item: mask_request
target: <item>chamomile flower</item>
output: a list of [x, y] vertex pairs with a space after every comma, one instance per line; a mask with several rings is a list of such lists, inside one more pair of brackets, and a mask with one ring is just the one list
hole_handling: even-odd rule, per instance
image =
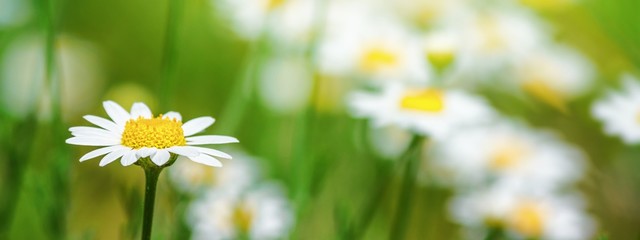
[[227, 17], [234, 29], [241, 37], [252, 40], [257, 39], [268, 26], [270, 17], [277, 13], [287, 1], [283, 0], [212, 0], [213, 6], [220, 12], [228, 15]]
[[460, 68], [465, 70], [466, 76], [471, 76], [475, 79], [480, 80], [491, 79], [513, 61], [521, 56], [534, 50], [542, 43], [547, 42], [548, 31], [546, 26], [531, 13], [515, 8], [509, 8], [486, 11], [478, 11], [466, 12], [457, 18], [451, 18], [452, 22], [447, 24], [454, 28], [462, 31], [462, 38], [470, 41], [460, 49]]
[[353, 116], [370, 119], [373, 125], [378, 127], [390, 125], [394, 125], [417, 134], [426, 135], [433, 138], [445, 138], [459, 127], [467, 127], [488, 121], [493, 118], [494, 112], [481, 98], [473, 96], [463, 91], [450, 89], [428, 88], [409, 88], [397, 83], [391, 83], [384, 86], [380, 92], [376, 93], [366, 92], [357, 92], [351, 95], [349, 101]]
[[611, 91], [603, 98], [597, 101], [593, 104], [592, 111], [593, 116], [604, 124], [604, 132], [610, 135], [620, 137], [626, 144], [636, 144], [640, 142], [640, 85], [637, 78], [630, 75], [626, 75], [622, 77], [623, 86], [622, 90], [617, 92]]
[[120, 158], [122, 166], [128, 166], [136, 162], [141, 158], [149, 158], [154, 164], [161, 166], [167, 163], [171, 157], [184, 156], [195, 162], [211, 166], [220, 167], [222, 163], [215, 157], [230, 159], [230, 155], [214, 149], [200, 147], [196, 145], [222, 144], [239, 142], [236, 138], [227, 136], [211, 135], [193, 136], [213, 124], [215, 120], [211, 117], [201, 117], [193, 119], [183, 124], [181, 115], [176, 112], [170, 112], [153, 118], [151, 110], [143, 103], [133, 103], [130, 113], [113, 101], [104, 101], [103, 105], [111, 120], [96, 116], [87, 115], [83, 118], [99, 127], [73, 127], [69, 129], [73, 136], [65, 141], [69, 144], [88, 146], [100, 146], [101, 148], [91, 151], [80, 158], [81, 162], [104, 155], [99, 164], [100, 166], [104, 166]]
[[587, 58], [575, 50], [564, 46], [547, 46], [540, 50], [533, 51], [519, 59], [515, 60], [514, 73], [514, 78], [518, 86], [533, 96], [550, 105], [559, 108], [564, 108], [565, 102], [579, 96], [587, 91], [594, 81], [594, 68]]
[[353, 3], [345, 3], [343, 4], [333, 4], [329, 10], [327, 27], [319, 47], [318, 62], [320, 70], [323, 74], [335, 76], [352, 77], [380, 82], [394, 80], [414, 82], [423, 82], [430, 77], [430, 67], [425, 60], [421, 40], [418, 35], [394, 18], [361, 5]]
[[212, 240], [217, 239], [266, 239], [281, 239], [287, 235], [293, 224], [293, 211], [281, 188], [277, 185], [267, 183], [242, 193], [214, 189], [192, 203], [188, 211], [189, 221], [193, 229], [192, 239]]
[[458, 186], [472, 187], [480, 185], [485, 185], [496, 179], [505, 179], [530, 183], [530, 187], [542, 189], [554, 189], [576, 180], [584, 174], [584, 160], [583, 153], [576, 148], [561, 141], [553, 134], [529, 129], [521, 125], [504, 120], [493, 124], [471, 128], [462, 131], [458, 131], [449, 138], [437, 144], [435, 148], [436, 153], [433, 162], [434, 174], [444, 175], [445, 181], [449, 181]]
[[290, 56], [286, 54], [281, 54], [284, 55], [271, 58], [266, 62], [261, 73], [261, 77], [258, 86], [260, 90], [259, 95], [261, 99], [270, 109], [280, 113], [288, 113], [297, 112], [303, 109], [306, 105], [311, 94], [312, 81], [311, 77], [312, 75], [306, 64], [304, 59], [298, 56]]
[[[526, 186], [509, 184], [497, 184], [488, 189], [484, 189], [469, 193], [460, 194], [453, 199], [450, 205], [451, 218], [471, 230], [475, 229], [481, 231], [490, 228], [503, 228], [510, 238], [517, 239], [546, 239], [555, 240], [590, 239], [594, 233], [596, 228], [595, 222], [585, 211], [584, 201], [580, 196], [575, 194], [559, 195], [547, 192], [528, 192]], [[481, 233], [472, 234], [476, 236]]]

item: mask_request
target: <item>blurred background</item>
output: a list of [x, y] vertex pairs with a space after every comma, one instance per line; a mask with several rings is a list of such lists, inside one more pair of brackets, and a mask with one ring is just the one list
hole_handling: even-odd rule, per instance
[[[640, 149], [630, 141], [606, 134], [592, 109], [611, 90], [620, 91], [623, 77], [636, 82], [640, 60], [640, 2], [629, 0], [243, 0], [121, 0], [99, 1], [59, 0], [0, 0], [0, 239], [137, 239], [140, 233], [144, 180], [141, 169], [113, 164], [100, 168], [96, 160], [79, 163], [78, 159], [93, 148], [66, 145], [70, 126], [88, 126], [82, 115], [106, 116], [101, 102], [111, 99], [128, 109], [133, 102], [144, 101], [156, 114], [178, 110], [185, 119], [212, 115], [217, 121], [206, 133], [236, 136], [241, 143], [220, 148], [235, 157], [219, 169], [179, 160], [160, 176], [153, 239], [637, 239], [640, 235], [640, 174]], [[409, 89], [435, 87], [462, 94], [487, 107], [493, 116], [490, 125], [468, 118], [474, 127], [457, 128], [437, 137], [400, 124], [411, 116], [391, 111], [383, 101], [373, 101], [373, 113], [362, 114], [354, 95], [382, 93], [395, 83]], [[426, 140], [411, 144], [419, 135], [427, 135]], [[397, 119], [380, 125], [381, 118]], [[440, 119], [444, 125], [455, 120]], [[473, 111], [463, 105], [459, 111]]]

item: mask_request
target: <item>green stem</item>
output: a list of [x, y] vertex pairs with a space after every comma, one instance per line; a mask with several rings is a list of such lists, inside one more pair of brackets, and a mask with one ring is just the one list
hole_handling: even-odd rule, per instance
[[404, 176], [402, 182], [402, 184], [397, 202], [395, 219], [392, 223], [392, 228], [390, 232], [389, 239], [404, 239], [406, 226], [410, 217], [410, 213], [409, 208], [412, 203], [413, 197], [413, 192], [418, 171], [420, 155], [425, 138], [422, 136], [415, 135], [405, 153], [401, 156], [406, 165], [405, 164]]
[[490, 228], [486, 235], [484, 239], [487, 240], [498, 240], [503, 238], [503, 232], [502, 228], [498, 227], [492, 227], [494, 228]]
[[146, 165], [148, 166], [143, 166], [145, 173], [146, 182], [144, 203], [143, 222], [142, 240], [147, 240], [151, 239], [151, 235], [153, 219], [154, 211], [155, 199], [157, 183], [159, 176], [162, 170], [162, 167], [155, 166], [151, 165]]
[[169, 0], [167, 19], [165, 34], [165, 39], [162, 63], [162, 76], [160, 84], [160, 106], [163, 111], [167, 111], [172, 100], [171, 90], [173, 89], [173, 85], [175, 81], [176, 58], [177, 52], [177, 30], [182, 10], [183, 2], [182, 0]]

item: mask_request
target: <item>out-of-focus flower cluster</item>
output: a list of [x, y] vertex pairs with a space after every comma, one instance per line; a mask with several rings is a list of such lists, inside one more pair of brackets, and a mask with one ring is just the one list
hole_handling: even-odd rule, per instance
[[192, 239], [279, 239], [287, 237], [294, 223], [294, 215], [292, 207], [286, 197], [284, 189], [278, 183], [262, 179], [258, 160], [240, 151], [233, 152], [234, 159], [229, 161], [225, 162], [224, 169], [204, 168], [186, 159], [178, 159], [169, 171], [170, 178], [180, 191], [193, 198], [189, 204], [186, 214], [187, 221], [192, 229]]
[[[561, 136], [551, 131], [534, 129], [522, 122], [504, 117], [481, 97], [483, 89], [488, 87], [549, 106], [559, 112], [568, 112], [567, 104], [591, 91], [596, 72], [590, 60], [576, 49], [557, 40], [554, 28], [537, 15], [533, 9], [561, 9], [576, 3], [572, 1], [482, 1], [463, 0], [421, 1], [404, 0], [396, 1], [352, 0], [342, 1], [278, 0], [214, 0], [215, 6], [223, 12], [240, 37], [271, 46], [263, 72], [260, 94], [267, 97], [266, 104], [280, 111], [297, 111], [291, 102], [307, 101], [313, 90], [307, 86], [328, 86], [328, 99], [340, 98], [352, 116], [366, 119], [372, 124], [373, 142], [382, 155], [396, 157], [405, 149], [410, 135], [423, 135], [431, 139], [423, 166], [428, 184], [436, 182], [452, 188], [455, 194], [450, 203], [450, 215], [452, 220], [466, 227], [470, 236], [498, 231], [515, 238], [570, 239], [586, 239], [594, 235], [596, 224], [586, 211], [587, 205], [575, 185], [584, 175], [587, 168], [585, 157], [580, 149], [563, 141]], [[303, 59], [301, 61], [279, 60], [283, 58]], [[309, 58], [306, 65], [300, 63]]]

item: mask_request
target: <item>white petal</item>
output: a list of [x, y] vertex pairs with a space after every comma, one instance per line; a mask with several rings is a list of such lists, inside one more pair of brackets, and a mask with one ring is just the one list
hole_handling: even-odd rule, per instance
[[163, 149], [158, 149], [151, 159], [156, 165], [160, 166], [164, 164], [168, 161], [170, 157], [170, 153], [167, 150]]
[[124, 154], [124, 155], [121, 160], [121, 164], [124, 166], [128, 166], [134, 163], [138, 160], [138, 157], [136, 156], [137, 152], [136, 150], [132, 150]]
[[171, 111], [163, 115], [166, 118], [175, 119], [179, 121], [182, 121], [182, 118], [180, 113]]
[[133, 104], [131, 108], [131, 117], [132, 119], [136, 119], [141, 116], [141, 117], [149, 119], [149, 118], [153, 118], [152, 112], [151, 111], [148, 107], [148, 106], [143, 103], [139, 102], [137, 102]]
[[106, 101], [102, 103], [105, 110], [110, 117], [116, 124], [124, 126], [126, 122], [130, 119], [130, 114], [123, 108], [118, 104], [112, 101]]
[[168, 148], [167, 151], [180, 155], [188, 157], [194, 157], [200, 154], [200, 152], [196, 149], [194, 147], [186, 146], [173, 146], [175, 147]]
[[185, 139], [189, 142], [186, 143], [189, 145], [196, 145], [215, 144], [235, 143], [239, 142], [236, 138], [228, 136], [212, 135], [204, 135], [206, 136], [201, 136], [189, 137]]
[[213, 157], [203, 154], [201, 154], [195, 157], [189, 157], [192, 161], [210, 166], [217, 167], [222, 167], [222, 163], [218, 160]]
[[144, 147], [137, 150], [137, 156], [143, 158], [148, 157], [156, 153], [157, 149], [153, 148], [148, 148]]
[[86, 146], [106, 146], [119, 145], [120, 143], [120, 139], [113, 139], [97, 137], [74, 137], [67, 139], [65, 142], [69, 144], [79, 145]]
[[200, 147], [190, 147], [195, 149], [201, 153], [207, 154], [212, 156], [217, 157], [228, 159], [233, 159], [231, 158], [233, 157], [228, 154], [218, 150], [208, 148]]
[[100, 148], [92, 151], [82, 156], [79, 161], [81, 162], [100, 156], [116, 150], [125, 149], [126, 147], [119, 145], [115, 146], [112, 146]]
[[73, 127], [68, 130], [70, 130], [72, 135], [76, 136], [91, 137], [112, 138], [116, 139], [120, 139], [122, 137], [118, 134], [104, 129], [99, 128], [89, 127]]
[[202, 131], [213, 124], [215, 121], [215, 119], [207, 116], [208, 117], [201, 117], [193, 119], [187, 122], [182, 125], [182, 128], [184, 132], [184, 136], [190, 136], [197, 133]]
[[132, 150], [129, 148], [123, 148], [125, 149], [120, 149], [112, 152], [103, 157], [99, 164], [101, 167], [106, 165], [114, 161], [123, 156], [123, 155]]
[[98, 126], [110, 131], [120, 133], [124, 130], [124, 125], [120, 126], [113, 122], [104, 118], [99, 117], [90, 115], [87, 115], [83, 117], [88, 121]]

